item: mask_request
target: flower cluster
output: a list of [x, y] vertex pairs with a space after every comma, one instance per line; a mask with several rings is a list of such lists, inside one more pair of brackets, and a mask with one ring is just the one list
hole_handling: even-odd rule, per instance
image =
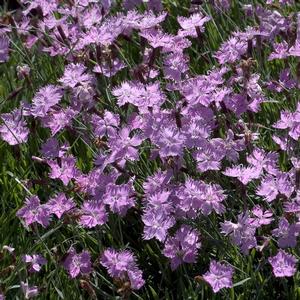
[[[70, 0], [60, 1], [24, 0], [19, 14], [12, 15], [9, 24], [0, 29], [0, 64], [8, 64], [21, 53], [27, 59], [15, 68], [16, 81], [22, 88], [7, 96], [8, 109], [1, 113], [0, 137], [11, 152], [22, 157], [27, 162], [19, 165], [25, 178], [17, 179], [27, 194], [22, 205], [17, 204], [16, 214], [28, 231], [46, 245], [51, 234], [61, 234], [59, 250], [45, 248], [49, 254], [62, 257], [50, 260], [62, 266], [72, 279], [79, 278], [82, 286], [91, 294], [95, 293], [90, 282], [98, 276], [99, 262], [92, 259], [98, 242], [104, 250], [99, 261], [114, 280], [118, 293], [141, 289], [152, 277], [150, 260], [139, 268], [135, 254], [140, 258], [140, 246], [152, 252], [151, 245], [159, 252], [151, 255], [168, 262], [171, 271], [181, 272], [181, 265], [195, 264], [208, 271], [202, 276], [216, 294], [223, 288], [231, 288], [240, 268], [227, 251], [239, 252], [244, 260], [260, 251], [263, 259], [271, 264], [275, 278], [295, 275], [297, 258], [290, 253], [297, 245], [300, 228], [300, 104], [296, 95], [299, 88], [299, 64], [294, 65], [300, 56], [300, 15], [287, 15], [295, 6], [293, 0], [268, 1], [262, 6], [254, 3], [242, 7], [246, 24], [222, 37], [217, 48], [215, 41], [206, 41], [221, 25], [215, 22], [231, 12], [232, 2], [227, 0], [215, 0], [206, 5], [192, 1], [191, 7], [180, 15], [169, 16], [170, 7], [161, 0], [130, 0], [120, 1]], [[46, 253], [23, 254], [29, 277], [47, 264]], [[47, 58], [55, 71], [44, 80], [37, 67], [31, 64]], [[27, 278], [20, 285], [26, 299], [38, 295], [40, 291], [37, 286], [29, 286]], [[15, 35], [25, 51], [15, 48]], [[114, 250], [119, 247], [129, 247], [136, 250]], [[270, 272], [269, 265], [262, 264], [265, 272]], [[195, 53], [201, 62], [195, 67]], [[171, 30], [167, 30], [170, 22], [175, 23]], [[27, 98], [18, 100], [23, 91]], [[211, 43], [214, 50], [206, 52]], [[280, 10], [272, 9], [279, 4]]]

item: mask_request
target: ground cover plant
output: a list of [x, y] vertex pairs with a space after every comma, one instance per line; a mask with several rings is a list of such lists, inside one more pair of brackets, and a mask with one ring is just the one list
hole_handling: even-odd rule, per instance
[[1, 191], [0, 240], [0, 299], [300, 299], [299, 247], [298, 238], [300, 231], [300, 101], [300, 4], [292, 0], [242, 1], [230, 0], [184, 1], [136, 0], [22, 0], [13, 12], [8, 3], [1, 7], [0, 46], [0, 187]]

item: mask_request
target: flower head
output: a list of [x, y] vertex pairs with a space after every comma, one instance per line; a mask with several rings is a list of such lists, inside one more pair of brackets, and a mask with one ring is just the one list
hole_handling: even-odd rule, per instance
[[232, 286], [232, 278], [234, 271], [232, 267], [228, 265], [220, 263], [214, 260], [212, 260], [210, 264], [210, 268], [208, 272], [206, 272], [203, 276], [204, 280], [208, 282], [211, 286], [213, 290], [214, 293], [217, 293], [220, 289], [225, 288], [231, 288]]
[[68, 272], [71, 278], [75, 278], [76, 277], [80, 274], [88, 274], [92, 271], [91, 258], [90, 254], [89, 252], [84, 250], [80, 253], [77, 253], [75, 249], [71, 248], [69, 251], [68, 255], [64, 261], [63, 264], [64, 267]]
[[294, 275], [296, 271], [296, 264], [298, 260], [292, 255], [282, 250], [279, 250], [276, 256], [270, 257], [269, 257], [268, 261], [272, 266], [275, 277], [289, 277]]

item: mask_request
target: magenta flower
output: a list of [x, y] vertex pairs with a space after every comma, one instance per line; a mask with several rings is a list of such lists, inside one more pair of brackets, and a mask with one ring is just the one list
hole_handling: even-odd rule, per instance
[[209, 271], [204, 274], [203, 277], [205, 281], [209, 283], [212, 288], [214, 293], [216, 293], [223, 288], [230, 288], [233, 286], [232, 281], [234, 270], [231, 266], [224, 264], [218, 262], [214, 260], [213, 259], [210, 263], [210, 267]]
[[82, 206], [80, 210], [81, 216], [79, 220], [79, 224], [87, 228], [92, 228], [98, 225], [102, 225], [106, 223], [107, 219], [107, 214], [104, 206], [103, 203], [95, 200], [94, 201], [90, 200], [91, 201], [85, 201]]
[[170, 237], [166, 240], [163, 252], [163, 254], [171, 260], [171, 267], [173, 271], [180, 265], [185, 262], [186, 263], [192, 263], [196, 262], [197, 254], [198, 249], [201, 247], [201, 243], [199, 241], [199, 233], [191, 228], [191, 227], [186, 225], [182, 225], [177, 231], [174, 237]]
[[3, 123], [0, 127], [0, 134], [2, 139], [11, 145], [15, 145], [27, 142], [29, 133], [29, 129], [25, 126], [27, 125], [25, 120], [21, 109], [17, 109], [15, 110], [14, 110], [10, 113], [1, 114], [1, 118], [3, 122]]
[[25, 255], [22, 258], [22, 259], [24, 262], [30, 265], [30, 267], [29, 271], [32, 272], [39, 272], [42, 266], [46, 264], [47, 262], [47, 260], [42, 256], [38, 254], [30, 255]]
[[72, 199], [71, 198], [67, 198], [65, 194], [63, 193], [59, 193], [59, 194], [49, 200], [46, 205], [50, 212], [50, 213], [54, 214], [60, 219], [65, 212], [67, 212], [76, 206], [76, 205]]
[[60, 164], [59, 164], [55, 161], [48, 160], [47, 162], [51, 169], [51, 171], [49, 175], [50, 178], [55, 179], [60, 179], [66, 187], [71, 179], [75, 178], [77, 173], [76, 165], [76, 161], [74, 157], [72, 156], [65, 156], [60, 158]]
[[294, 255], [289, 254], [282, 250], [279, 250], [276, 256], [270, 257], [268, 259], [269, 262], [272, 266], [275, 277], [289, 277], [293, 276], [296, 272], [296, 264], [298, 261]]
[[25, 205], [20, 209], [17, 212], [17, 216], [23, 219], [26, 225], [28, 226], [36, 222], [43, 226], [43, 227], [47, 227], [49, 224], [50, 213], [45, 204], [40, 204], [40, 199], [36, 196], [31, 196], [30, 198], [26, 199]]
[[144, 285], [145, 281], [144, 282], [142, 271], [138, 267], [136, 263], [136, 259], [130, 251], [126, 250], [117, 251], [113, 249], [106, 249], [102, 255], [100, 261], [101, 265], [106, 268], [110, 276], [116, 279], [124, 280], [125, 281], [130, 280], [130, 287], [133, 289], [140, 289]]
[[89, 252], [85, 250], [80, 253], [76, 253], [76, 249], [72, 248], [68, 250], [68, 255], [66, 258], [63, 263], [64, 268], [66, 269], [72, 279], [76, 277], [80, 274], [85, 275], [85, 274], [89, 274], [92, 270], [91, 257]]

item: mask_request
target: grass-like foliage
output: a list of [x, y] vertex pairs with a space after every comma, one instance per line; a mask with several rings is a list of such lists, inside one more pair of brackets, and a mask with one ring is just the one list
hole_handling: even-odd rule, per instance
[[300, 3], [295, 0], [238, 1], [234, 0], [59, 0], [10, 0], [2, 5], [0, 13], [0, 232], [0, 299], [219, 299], [300, 299], [300, 274], [298, 270], [300, 221], [300, 105], [299, 100], [300, 78]]

